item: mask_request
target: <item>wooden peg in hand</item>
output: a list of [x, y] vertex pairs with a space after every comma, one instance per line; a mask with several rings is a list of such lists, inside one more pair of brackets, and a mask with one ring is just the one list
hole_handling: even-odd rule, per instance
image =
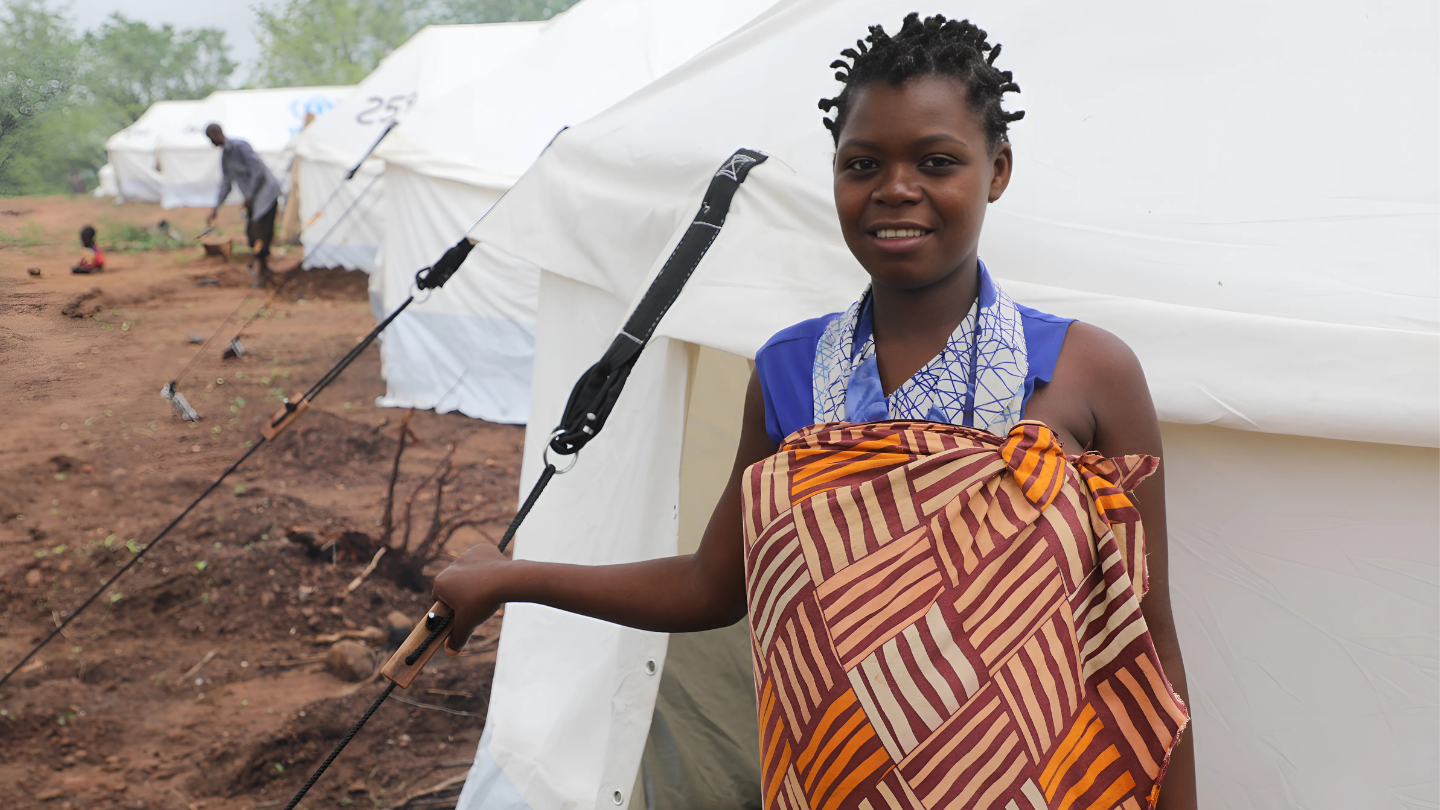
[[380, 670], [382, 675], [402, 688], [407, 688], [432, 656], [443, 647], [451, 632], [452, 624], [447, 624], [426, 649], [417, 656], [413, 664], [407, 664], [406, 659], [410, 657], [430, 635], [441, 620], [454, 614], [447, 605], [437, 601], [427, 613], [425, 618], [417, 624], [405, 641]]

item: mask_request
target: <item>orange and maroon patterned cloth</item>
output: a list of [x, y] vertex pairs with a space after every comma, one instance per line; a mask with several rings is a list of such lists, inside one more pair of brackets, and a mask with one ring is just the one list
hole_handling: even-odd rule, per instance
[[1168, 759], [1188, 718], [1162, 671], [1139, 605], [1145, 591], [1144, 538], [1138, 511], [1125, 494], [1158, 467], [1155, 457], [1066, 456], [1054, 434], [1040, 422], [1020, 422], [1004, 438], [974, 429], [923, 422], [814, 425], [789, 436], [776, 455], [748, 469], [744, 491], [747, 594], [760, 724], [764, 805], [768, 810], [999, 808], [1006, 810], [1138, 810], [1153, 807]]

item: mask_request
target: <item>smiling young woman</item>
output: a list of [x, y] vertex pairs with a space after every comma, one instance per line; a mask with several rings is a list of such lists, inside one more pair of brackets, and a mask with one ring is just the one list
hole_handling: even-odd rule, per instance
[[589, 567], [507, 560], [485, 544], [469, 550], [435, 580], [435, 596], [455, 609], [454, 649], [504, 601], [535, 602], [643, 629], [679, 633], [726, 626], [748, 616], [754, 647], [765, 807], [996, 808], [1187, 808], [1196, 805], [1183, 669], [1169, 602], [1160, 432], [1140, 364], [1123, 342], [1103, 330], [1020, 306], [1006, 295], [977, 255], [985, 211], [1006, 192], [1014, 165], [1007, 126], [1024, 114], [1002, 110], [1001, 95], [1018, 90], [983, 31], [967, 22], [910, 15], [893, 38], [878, 27], [844, 56], [841, 95], [821, 102], [836, 142], [833, 189], [845, 242], [872, 279], [851, 308], [781, 330], [757, 354], [734, 469], [696, 554], [632, 564]]

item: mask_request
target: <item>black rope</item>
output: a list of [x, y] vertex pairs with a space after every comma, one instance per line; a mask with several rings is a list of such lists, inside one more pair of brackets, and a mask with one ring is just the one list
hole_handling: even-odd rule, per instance
[[547, 463], [545, 467], [521, 508], [511, 522], [498, 545], [499, 551], [504, 552], [513, 538], [520, 525], [525, 519], [550, 481], [557, 474], [557, 468], [552, 464]]
[[[77, 608], [69, 613], [63, 622], [40, 642], [0, 680], [1, 687], [32, 657], [67, 626], [121, 576], [137, 563], [157, 542], [163, 538], [202, 501], [267, 441], [263, 436], [254, 444], [195, 499], [149, 543], [99, 589], [93, 593]], [[355, 347], [349, 351], [296, 403], [286, 402], [287, 410], [293, 412], [301, 401], [311, 400], [338, 377], [375, 339], [414, 299], [409, 297], [381, 322]]]
[[109, 579], [77, 608], [69, 612], [64, 620], [0, 679], [1, 687], [42, 648], [57, 635], [61, 633], [76, 617], [92, 603], [121, 576], [137, 563], [184, 518], [262, 445], [266, 442], [263, 437], [254, 444], [151, 540], [147, 545], [138, 552], [113, 576]]
[[380, 333], [414, 301], [414, 296], [409, 296], [382, 321], [378, 324], [329, 371], [306, 392], [302, 399], [307, 400], [311, 399], [327, 386], [355, 360], [377, 338]]
[[356, 735], [396, 687], [396, 683], [391, 681], [378, 697], [321, 764], [286, 806], [285, 810], [293, 810], [299, 803], [310, 789]]
[[[243, 307], [250, 297], [248, 291], [236, 306], [222, 321], [205, 341], [186, 365], [173, 379], [178, 390], [178, 384], [200, 359], [206, 350], [227, 325]], [[365, 196], [382, 175], [377, 175], [360, 192], [336, 220], [317, 244], [317, 249], [323, 246], [345, 218]], [[285, 288], [302, 270], [297, 266], [285, 275], [269, 296], [273, 301]], [[239, 338], [249, 326], [262, 316], [267, 307], [263, 303], [250, 318], [245, 321], [235, 333], [232, 340]], [[336, 192], [345, 184], [341, 183]]]
[[[767, 159], [762, 153], [741, 149], [732, 155], [713, 178], [697, 216], [607, 353], [581, 377], [573, 389], [560, 425], [546, 445], [562, 456], [573, 456], [601, 430], [638, 356], [723, 226], [733, 195], [751, 167]], [[416, 286], [423, 290], [443, 285], [464, 261], [475, 244], [464, 237], [433, 265], [416, 273]], [[497, 546], [503, 553], [549, 483], [560, 471], [546, 459], [544, 469]], [[293, 809], [395, 687], [394, 680], [307, 781], [284, 810]], [[403, 660], [411, 667], [448, 626], [453, 617], [431, 614], [426, 619], [430, 632], [419, 647]], [[342, 361], [353, 359], [414, 297], [410, 297]], [[328, 376], [315, 385], [328, 384]]]
[[[384, 175], [376, 175], [356, 196], [342, 213], [331, 225], [327, 231], [315, 244], [315, 248], [307, 253], [307, 257], [319, 255], [320, 249], [326, 246], [330, 237], [349, 214], [365, 196], [373, 185], [381, 179]], [[345, 182], [337, 186], [336, 192], [344, 188]]]
[[[391, 681], [363, 715], [314, 772], [286, 806], [285, 810], [293, 810], [328, 768], [397, 686], [397, 682]], [[445, 615], [431, 614], [435, 621], [430, 633], [422, 642], [405, 660], [407, 666], [413, 665], [419, 658], [442, 633], [453, 618], [453, 614]]]
[[453, 614], [445, 616], [432, 613], [427, 618], [427, 626], [433, 625], [430, 629], [430, 633], [414, 651], [403, 660], [407, 666], [413, 666], [424, 652], [448, 626], [453, 618]]

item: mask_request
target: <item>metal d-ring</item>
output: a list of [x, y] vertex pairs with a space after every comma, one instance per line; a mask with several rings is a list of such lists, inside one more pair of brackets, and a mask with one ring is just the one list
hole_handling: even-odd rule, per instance
[[[542, 461], [545, 466], [553, 466], [550, 461], [549, 456], [549, 452], [551, 448], [550, 442], [557, 437], [564, 433], [563, 429], [557, 427], [547, 438], [542, 454]], [[556, 474], [564, 474], [570, 471], [578, 460], [578, 451], [570, 456], [571, 462], [563, 469], [556, 468]]]
[[[422, 305], [428, 301], [435, 288], [421, 289], [419, 286], [419, 279], [416, 277], [412, 277], [409, 289], [409, 296], [413, 299], [415, 303]], [[426, 271], [431, 268], [425, 268]]]

